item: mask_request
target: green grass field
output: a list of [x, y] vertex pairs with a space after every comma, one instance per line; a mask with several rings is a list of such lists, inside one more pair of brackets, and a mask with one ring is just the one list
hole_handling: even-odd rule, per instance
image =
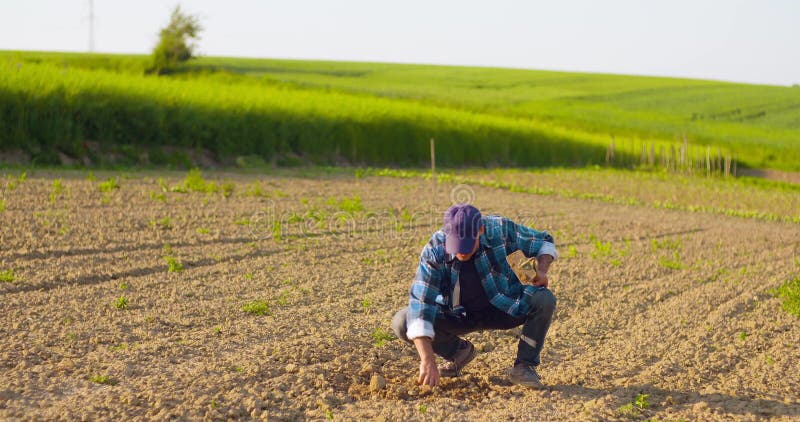
[[328, 164], [423, 165], [429, 157], [428, 139], [436, 138], [439, 164], [454, 166], [468, 165], [569, 166], [602, 163], [613, 135], [619, 162], [636, 163], [643, 146], [665, 155], [685, 135], [690, 144], [689, 155], [698, 160], [709, 151], [734, 156], [741, 166], [800, 171], [800, 88], [750, 85], [697, 80], [487, 68], [227, 58], [201, 58], [168, 77], [144, 76], [148, 56], [0, 52], [0, 148], [27, 148], [43, 162], [55, 161], [51, 147], [80, 156], [84, 139], [115, 146], [133, 156], [149, 150], [153, 163], [160, 164], [158, 148], [164, 145], [189, 148], [203, 147], [225, 157], [255, 154], [283, 165], [296, 161]]

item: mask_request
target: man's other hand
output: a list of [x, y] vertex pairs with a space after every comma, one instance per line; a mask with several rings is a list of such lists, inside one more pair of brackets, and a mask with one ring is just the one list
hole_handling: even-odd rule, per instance
[[549, 281], [546, 273], [538, 270], [535, 276], [532, 281], [532, 285], [534, 286], [541, 287], [548, 287]]
[[419, 377], [417, 383], [421, 385], [428, 385], [434, 387], [438, 385], [440, 378], [440, 374], [435, 362], [435, 359], [423, 359], [420, 364]]

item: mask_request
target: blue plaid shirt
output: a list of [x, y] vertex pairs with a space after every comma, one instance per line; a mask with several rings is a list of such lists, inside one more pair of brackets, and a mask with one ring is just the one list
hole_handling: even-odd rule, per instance
[[[510, 254], [520, 249], [527, 258], [548, 254], [557, 259], [553, 238], [545, 231], [538, 231], [499, 216], [486, 216], [481, 219], [485, 232], [480, 238], [480, 243], [475, 256], [475, 264], [483, 287], [491, 304], [495, 307], [514, 317], [525, 317], [531, 310], [530, 296], [542, 287], [522, 284], [511, 268], [506, 258]], [[407, 314], [407, 335], [409, 339], [420, 337], [434, 337], [433, 325], [436, 318], [452, 310], [453, 289], [459, 277], [460, 263], [453, 254], [448, 254], [445, 250], [445, 234], [443, 230], [436, 231], [422, 251], [418, 268], [410, 291], [409, 306]]]

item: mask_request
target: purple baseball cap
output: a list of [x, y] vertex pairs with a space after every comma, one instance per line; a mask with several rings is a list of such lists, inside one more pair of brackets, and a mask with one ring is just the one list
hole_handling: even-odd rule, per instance
[[468, 254], [472, 252], [475, 246], [475, 241], [479, 236], [479, 232], [481, 225], [481, 212], [476, 208], [468, 204], [460, 204], [451, 206], [445, 213], [444, 216], [445, 247], [446, 252], [452, 254]]

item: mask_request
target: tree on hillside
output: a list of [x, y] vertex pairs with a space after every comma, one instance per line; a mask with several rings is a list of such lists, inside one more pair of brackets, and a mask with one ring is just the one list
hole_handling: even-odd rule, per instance
[[161, 74], [174, 69], [179, 63], [187, 61], [193, 57], [195, 52], [196, 46], [192, 41], [198, 40], [200, 31], [203, 29], [200, 25], [198, 17], [184, 13], [178, 4], [172, 12], [169, 24], [160, 31], [158, 43], [154, 49], [152, 54], [153, 62], [150, 72]]

